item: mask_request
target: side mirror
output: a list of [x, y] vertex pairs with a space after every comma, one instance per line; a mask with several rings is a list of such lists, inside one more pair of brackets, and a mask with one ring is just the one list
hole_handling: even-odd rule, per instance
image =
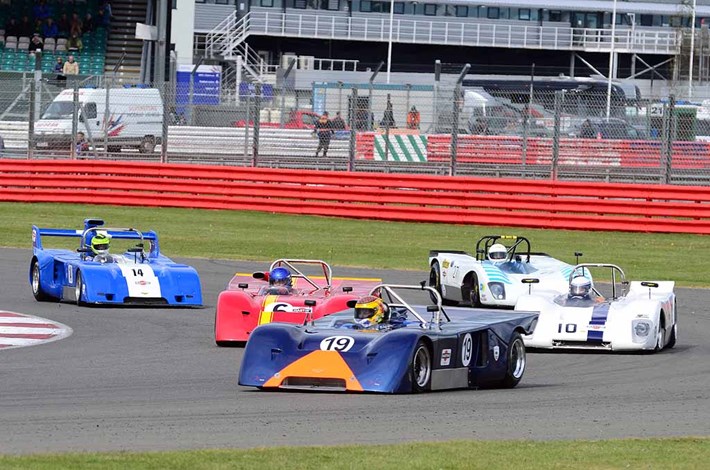
[[311, 299], [308, 299], [304, 301], [304, 305], [311, 307], [313, 307], [315, 306], [317, 302], [316, 301]]
[[248, 284], [246, 283], [239, 283], [238, 286], [238, 288], [242, 289], [246, 289], [248, 288]]
[[353, 288], [350, 286], [344, 286], [343, 288], [342, 286], [342, 291], [346, 293], [352, 292]]
[[346, 302], [346, 306], [349, 308], [354, 308], [357, 303], [357, 300], [355, 299], [353, 299]]
[[523, 278], [520, 283], [527, 284], [529, 288], [528, 290], [528, 294], [531, 294], [532, 285], [540, 282], [540, 280], [536, 278]]
[[655, 282], [649, 282], [643, 281], [645, 282], [641, 282], [641, 286], [652, 288], [658, 288], [659, 286], [659, 284]]
[[439, 311], [439, 309], [438, 305], [428, 305], [427, 308], [427, 312], [431, 313]]
[[264, 272], [254, 272], [251, 276], [255, 279], [266, 279], [266, 276]]

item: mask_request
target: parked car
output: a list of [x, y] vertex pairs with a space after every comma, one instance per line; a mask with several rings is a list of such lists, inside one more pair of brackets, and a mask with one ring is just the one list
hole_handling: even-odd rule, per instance
[[616, 118], [587, 118], [574, 126], [570, 133], [570, 137], [575, 137], [589, 139], [603, 139], [624, 140], [647, 139], [646, 131], [635, 127], [622, 119]]

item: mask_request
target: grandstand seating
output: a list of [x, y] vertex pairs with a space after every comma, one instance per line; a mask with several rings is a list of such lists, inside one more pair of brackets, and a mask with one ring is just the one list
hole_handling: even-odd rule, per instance
[[[69, 54], [74, 55], [75, 59], [79, 64], [81, 75], [104, 75], [107, 35], [106, 29], [97, 25], [93, 32], [85, 32], [82, 36], [83, 49], [79, 51], [67, 51], [66, 38], [46, 38], [43, 49], [41, 68], [44, 73], [52, 73], [57, 56], [66, 59]], [[27, 52], [29, 41], [29, 37], [5, 36], [5, 30], [0, 30], [4, 34], [0, 35], [0, 70], [5, 71], [29, 72], [34, 70], [34, 56]], [[69, 17], [76, 12], [82, 20], [88, 12], [96, 19], [101, 0], [93, 0], [70, 2], [66, 2], [59, 0], [47, 0], [47, 4], [52, 10], [52, 17], [56, 20], [65, 12]], [[4, 2], [0, 5], [0, 28], [3, 28], [11, 17], [15, 17], [19, 21], [25, 14], [32, 20], [32, 13], [35, 2], [31, 0], [12, 0], [8, 3]]]

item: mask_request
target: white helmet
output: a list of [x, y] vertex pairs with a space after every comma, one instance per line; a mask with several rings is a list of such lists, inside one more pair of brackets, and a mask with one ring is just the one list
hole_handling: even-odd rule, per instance
[[570, 296], [577, 296], [581, 297], [584, 296], [589, 295], [592, 287], [592, 281], [585, 277], [580, 275], [573, 278], [570, 283], [569, 292]]
[[501, 244], [497, 243], [492, 245], [489, 249], [488, 254], [488, 259], [495, 263], [504, 261], [507, 257], [507, 250], [505, 246]]

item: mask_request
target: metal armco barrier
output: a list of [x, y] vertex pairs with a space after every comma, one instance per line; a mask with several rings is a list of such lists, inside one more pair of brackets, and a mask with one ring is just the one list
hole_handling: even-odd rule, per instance
[[0, 163], [0, 200], [25, 202], [104, 203], [115, 205], [245, 210], [400, 221], [512, 226], [538, 228], [710, 234], [710, 191], [705, 187], [545, 181], [513, 179], [274, 169], [133, 162], [98, 161], [14, 160], [2, 159]]

